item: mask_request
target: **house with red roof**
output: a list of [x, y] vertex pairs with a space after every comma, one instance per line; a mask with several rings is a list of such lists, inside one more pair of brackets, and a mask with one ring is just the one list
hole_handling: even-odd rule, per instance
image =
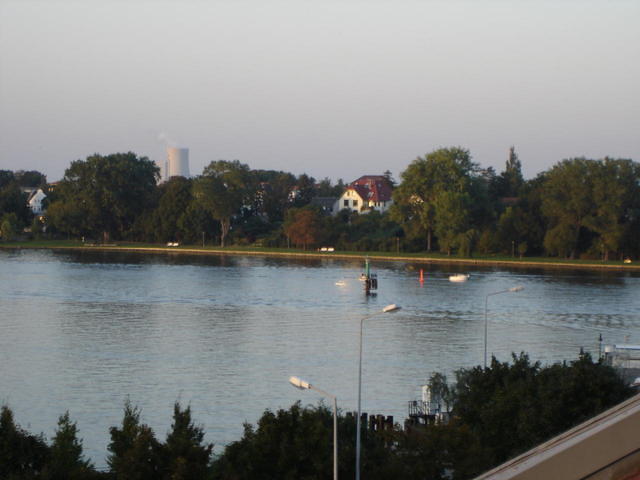
[[359, 178], [347, 186], [342, 194], [338, 199], [334, 210], [334, 214], [345, 209], [360, 213], [366, 213], [375, 210], [381, 213], [387, 211], [393, 202], [392, 197], [392, 188], [390, 183], [387, 178], [381, 175], [367, 175]]

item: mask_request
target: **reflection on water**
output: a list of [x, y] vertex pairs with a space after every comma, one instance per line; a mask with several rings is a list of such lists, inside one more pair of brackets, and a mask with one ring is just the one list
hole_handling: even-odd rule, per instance
[[[337, 395], [341, 409], [355, 410], [359, 319], [393, 302], [403, 306], [403, 310], [368, 320], [365, 325], [363, 376], [363, 410], [391, 415], [400, 421], [404, 417], [406, 401], [417, 397], [420, 386], [434, 370], [450, 374], [455, 369], [480, 364], [483, 355], [484, 305], [486, 294], [523, 284], [525, 291], [489, 297], [487, 348], [501, 360], [509, 360], [511, 352], [528, 351], [533, 359], [548, 362], [575, 358], [581, 346], [597, 354], [600, 333], [607, 342], [640, 341], [640, 274], [610, 272], [407, 264], [400, 262], [372, 263], [381, 283], [378, 295], [365, 298], [358, 278], [362, 262], [325, 259], [294, 259], [224, 256], [133, 254], [129, 253], [24, 251], [0, 251], [0, 401], [13, 407], [17, 420], [32, 431], [52, 435], [58, 416], [68, 409], [78, 424], [87, 454], [103, 467], [109, 427], [120, 422], [125, 397], [142, 408], [142, 417], [161, 438], [170, 426], [171, 406], [177, 400], [191, 404], [196, 420], [205, 424], [207, 439], [220, 446], [241, 437], [243, 421], [255, 422], [265, 408], [285, 408], [298, 399], [311, 404], [319, 399], [311, 393], [303, 394], [287, 385], [289, 375], [299, 375]], [[454, 284], [447, 280], [451, 273], [471, 273], [468, 283]], [[425, 282], [418, 282], [420, 268], [424, 270]]]

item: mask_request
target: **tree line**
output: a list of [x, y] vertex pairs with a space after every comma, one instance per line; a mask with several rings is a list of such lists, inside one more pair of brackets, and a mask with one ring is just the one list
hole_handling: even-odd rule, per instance
[[432, 251], [435, 236], [439, 250], [450, 254], [454, 250], [465, 257], [475, 252], [484, 254], [498, 253], [522, 256], [528, 254], [575, 258], [581, 257], [608, 260], [610, 256], [638, 255], [640, 227], [640, 164], [631, 160], [606, 158], [599, 160], [576, 158], [563, 160], [527, 182], [522, 176], [520, 160], [512, 146], [503, 171], [498, 176], [492, 168], [484, 169], [472, 161], [468, 151], [460, 148], [440, 149], [413, 161], [402, 174], [402, 180], [395, 192], [391, 217], [401, 225], [409, 238], [423, 242], [425, 251]]
[[[411, 161], [397, 183], [387, 170], [385, 177], [394, 188], [392, 208], [387, 212], [356, 213], [346, 210], [328, 216], [314, 200], [318, 197], [338, 197], [346, 187], [343, 181], [334, 184], [327, 178], [319, 182], [305, 174], [297, 176], [284, 171], [254, 170], [239, 161], [214, 160], [195, 178], [175, 177], [158, 185], [158, 169], [154, 163], [131, 152], [94, 156], [72, 162], [60, 183], [49, 187], [45, 235], [61, 238], [89, 238], [97, 242], [122, 241], [198, 243], [310, 248], [328, 244], [340, 250], [426, 252], [439, 251], [448, 255], [545, 255], [563, 258], [616, 259], [640, 254], [640, 164], [628, 159], [598, 159], [575, 158], [563, 160], [530, 180], [524, 180], [518, 155], [512, 146], [502, 172], [496, 173], [492, 167], [482, 169], [463, 147], [441, 148]], [[31, 224], [33, 235], [42, 235], [44, 225], [31, 220], [18, 187], [18, 175], [8, 171], [0, 171], [0, 229], [5, 240]]]
[[[406, 429], [396, 425], [388, 429], [372, 430], [362, 425], [362, 476], [376, 480], [397, 479], [465, 479], [472, 478], [621, 402], [633, 393], [611, 368], [583, 353], [574, 361], [542, 366], [524, 354], [514, 355], [511, 362], [500, 362], [493, 358], [490, 366], [461, 369], [455, 373], [456, 381], [449, 386], [444, 375], [436, 373], [429, 378], [430, 391], [437, 393], [452, 414], [449, 423], [407, 424]], [[121, 425], [111, 427], [106, 472], [99, 472], [83, 454], [76, 424], [70, 420], [68, 412], [61, 416], [50, 445], [42, 435], [33, 435], [17, 425], [9, 406], [2, 407], [0, 418], [0, 479], [82, 479], [155, 480], [218, 479], [253, 480], [283, 478], [329, 479], [332, 471], [333, 420], [331, 410], [323, 404], [303, 407], [298, 401], [288, 409], [266, 410], [255, 425], [245, 423], [242, 438], [226, 446], [220, 455], [213, 455], [213, 444], [204, 441], [204, 428], [194, 423], [190, 409], [174, 404], [173, 422], [164, 442], [158, 440], [153, 430], [141, 421], [141, 410], [126, 401]], [[356, 422], [354, 416], [340, 412], [338, 421], [339, 447], [339, 477], [350, 478], [354, 475]]]

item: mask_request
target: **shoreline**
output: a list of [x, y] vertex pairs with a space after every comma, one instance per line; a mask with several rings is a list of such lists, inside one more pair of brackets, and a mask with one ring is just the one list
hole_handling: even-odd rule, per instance
[[344, 253], [334, 252], [302, 251], [298, 252], [270, 250], [247, 250], [231, 247], [221, 248], [212, 247], [208, 248], [118, 245], [44, 245], [40, 244], [32, 245], [20, 243], [13, 245], [0, 245], [0, 249], [10, 250], [29, 249], [59, 250], [100, 251], [163, 254], [171, 254], [256, 256], [290, 258], [304, 258], [315, 259], [330, 258], [350, 260], [361, 260], [366, 257], [373, 261], [433, 264], [469, 265], [480, 266], [495, 266], [521, 268], [546, 268], [627, 271], [633, 272], [640, 271], [640, 264], [621, 264], [575, 263], [568, 261], [540, 261], [460, 258], [393, 255], [386, 255], [380, 252]]

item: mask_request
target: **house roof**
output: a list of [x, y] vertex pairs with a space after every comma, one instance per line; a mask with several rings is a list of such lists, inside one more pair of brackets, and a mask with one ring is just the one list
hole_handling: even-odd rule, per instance
[[333, 210], [334, 205], [338, 198], [336, 197], [313, 197], [310, 202], [312, 205], [316, 205], [326, 210]]
[[369, 190], [365, 187], [358, 185], [350, 185], [346, 187], [349, 189], [353, 190], [364, 200], [368, 200], [369, 198]]
[[30, 193], [29, 193], [27, 201], [29, 203], [41, 200], [47, 197], [47, 195], [39, 188], [38, 188]]
[[28, 186], [29, 187], [21, 186], [20, 189], [24, 194], [25, 192], [28, 196], [32, 196], [38, 189], [38, 187], [34, 187]]
[[586, 479], [633, 480], [640, 478], [640, 393], [587, 421], [476, 478], [476, 480], [533, 480], [543, 478], [547, 479], [580, 480]]
[[386, 178], [380, 175], [367, 175], [359, 178], [346, 187], [354, 190], [364, 199], [368, 201], [379, 202], [386, 202], [391, 200], [392, 196], [392, 190]]

